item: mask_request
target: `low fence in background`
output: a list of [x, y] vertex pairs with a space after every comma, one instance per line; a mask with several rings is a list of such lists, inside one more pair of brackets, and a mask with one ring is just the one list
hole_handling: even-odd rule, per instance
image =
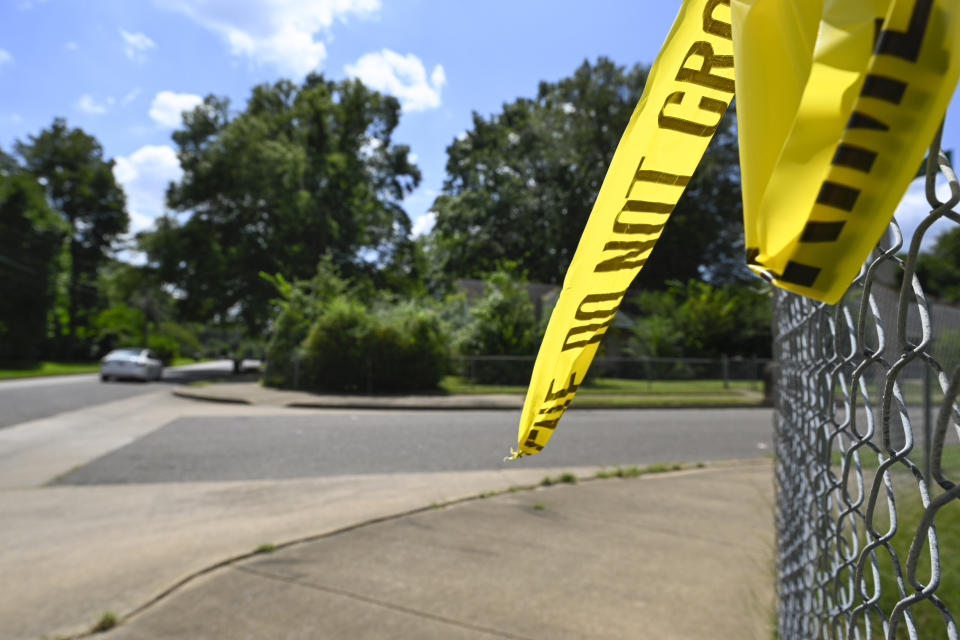
[[[755, 389], [760, 388], [769, 359], [725, 356], [717, 358], [618, 357], [598, 357], [592, 363], [585, 382], [587, 386], [599, 378], [646, 381], [715, 380], [721, 381], [724, 388], [728, 388], [731, 381], [751, 381]], [[454, 358], [454, 372], [467, 384], [517, 384], [524, 385], [529, 382], [535, 360], [535, 356], [468, 356]]]
[[949, 181], [951, 200], [942, 204], [935, 198], [933, 164], [928, 166], [927, 193], [933, 210], [917, 231], [904, 258], [900, 231], [895, 220], [864, 270], [838, 304], [826, 305], [777, 291], [774, 308], [774, 355], [779, 367], [775, 417], [778, 638], [794, 640], [856, 638], [959, 638], [954, 616], [960, 609], [960, 455], [957, 438], [960, 433], [960, 366], [943, 366], [958, 359], [942, 336], [960, 326], [951, 310], [928, 302], [914, 271], [921, 240], [933, 221], [945, 217], [960, 223], [960, 216], [950, 210], [960, 201], [960, 185], [936, 140], [930, 151]]

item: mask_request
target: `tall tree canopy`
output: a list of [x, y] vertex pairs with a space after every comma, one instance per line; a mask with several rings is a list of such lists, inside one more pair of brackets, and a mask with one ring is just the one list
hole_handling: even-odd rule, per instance
[[[628, 70], [601, 56], [594, 65], [585, 61], [571, 76], [554, 83], [541, 82], [535, 99], [520, 98], [503, 106], [502, 112], [486, 119], [475, 113], [472, 128], [448, 146], [447, 178], [442, 192], [433, 205], [437, 223], [425, 242], [435, 267], [449, 275], [474, 278], [492, 270], [504, 260], [516, 260], [533, 280], [561, 283], [617, 145], [647, 80], [647, 68], [636, 65]], [[667, 280], [706, 276], [721, 281], [743, 273], [742, 229], [736, 139], [731, 114], [723, 119], [699, 169], [688, 186], [639, 280], [645, 286], [662, 287]]]
[[0, 279], [0, 362], [9, 365], [30, 366], [40, 358], [47, 333], [48, 315], [53, 303], [56, 276], [59, 272], [64, 241], [69, 232], [66, 222], [49, 208], [42, 189], [34, 177], [0, 170], [0, 271], [3, 275]]
[[191, 215], [182, 223], [173, 215], [159, 219], [156, 231], [140, 239], [161, 279], [179, 290], [181, 316], [189, 320], [240, 321], [251, 331], [262, 327], [271, 312], [269, 301], [276, 294], [257, 272], [280, 273], [289, 279], [305, 279], [314, 274], [319, 258], [327, 254], [347, 277], [363, 270], [395, 271], [408, 264], [413, 247], [409, 239], [410, 221], [401, 207], [402, 198], [420, 182], [420, 171], [409, 160], [409, 147], [392, 143], [392, 134], [399, 122], [400, 108], [397, 99], [377, 93], [355, 80], [332, 82], [312, 73], [301, 86], [285, 80], [255, 87], [244, 111], [231, 116], [228, 99], [210, 96], [193, 111], [184, 114], [183, 127], [173, 134], [184, 176], [167, 190], [168, 207]]
[[70, 227], [68, 305], [68, 342], [61, 355], [76, 357], [87, 356], [92, 336], [78, 336], [78, 329], [88, 326], [99, 307], [98, 292], [96, 286], [98, 268], [108, 259], [117, 237], [126, 232], [129, 223], [124, 192], [114, 179], [113, 160], [104, 160], [102, 148], [97, 140], [78, 128], [70, 129], [64, 120], [57, 118], [48, 129], [15, 144], [15, 149], [21, 160], [25, 171], [31, 174], [45, 186], [46, 194], [52, 208], [66, 220]]

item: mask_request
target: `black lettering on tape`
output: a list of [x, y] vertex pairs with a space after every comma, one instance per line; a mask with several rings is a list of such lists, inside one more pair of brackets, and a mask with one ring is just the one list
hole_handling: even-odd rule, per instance
[[657, 239], [640, 242], [623, 242], [615, 241], [606, 243], [602, 251], [626, 250], [623, 254], [605, 260], [597, 264], [594, 271], [598, 273], [641, 268], [645, 264], [646, 258], [640, 258], [641, 255], [652, 249]]
[[668, 105], [678, 105], [682, 103], [686, 92], [672, 92], [666, 99], [658, 115], [658, 128], [667, 129], [690, 135], [701, 137], [708, 137], [712, 136], [727, 106], [727, 102], [706, 97], [702, 97], [699, 103], [699, 109], [718, 115], [717, 121], [712, 125], [706, 125], [685, 119], [664, 115]]
[[[575, 316], [576, 320], [585, 320], [604, 319], [611, 318], [616, 312], [621, 300], [626, 293], [626, 290], [620, 292], [601, 294], [589, 294], [584, 297], [578, 306]], [[605, 302], [613, 303], [611, 308], [588, 311], [584, 308], [588, 305], [602, 303]]]
[[830, 181], [824, 181], [816, 201], [817, 203], [848, 211], [852, 211], [861, 190], [838, 183]]
[[554, 430], [560, 419], [560, 417], [550, 420], [543, 420], [535, 422], [534, 425], [536, 427], [548, 430]]
[[545, 409], [541, 409], [538, 413], [538, 415], [545, 415], [553, 413], [561, 413], [565, 411], [569, 406], [571, 401], [569, 400], [560, 404], [549, 407]]
[[553, 387], [555, 380], [552, 379], [548, 388], [546, 395], [544, 399], [544, 403], [552, 401], [575, 393], [580, 386], [575, 382], [576, 372], [570, 374], [569, 386], [553, 392]]
[[[564, 340], [561, 351], [564, 351], [576, 348], [582, 348], [590, 344], [596, 343], [600, 342], [606, 330], [610, 326], [612, 319], [606, 322], [574, 327], [569, 330]], [[591, 334], [587, 338], [571, 342], [571, 339], [582, 334]]]
[[846, 128], [851, 129], [866, 129], [884, 131], [889, 131], [889, 126], [873, 117], [858, 111], [854, 111], [851, 116]]
[[845, 221], [831, 222], [825, 222], [807, 221], [800, 238], [800, 242], [809, 243], [832, 242], [836, 240], [845, 224]]
[[906, 83], [896, 79], [881, 75], [873, 74], [868, 74], [865, 79], [860, 95], [866, 97], [871, 97], [879, 99], [895, 104], [899, 104], [907, 87]]
[[[714, 55], [713, 47], [707, 42], [699, 41], [693, 43], [684, 58], [676, 75], [676, 81], [687, 82], [732, 94], [735, 90], [735, 83], [733, 79], [728, 78], [711, 73], [714, 67], [721, 68], [732, 68], [734, 64], [733, 55]], [[689, 59], [694, 56], [702, 57], [700, 69], [691, 69], [686, 66]]]
[[647, 213], [670, 214], [675, 204], [634, 200], [627, 200], [615, 218], [613, 228], [613, 233], [630, 234], [644, 234], [661, 233], [663, 226], [663, 222], [651, 224], [647, 223], [636, 223], [622, 222], [620, 217], [627, 213]]
[[907, 31], [885, 30], [880, 33], [878, 45], [875, 53], [895, 56], [911, 62], [917, 61], [934, 0], [915, 0]]
[[820, 272], [820, 268], [800, 263], [793, 261], [789, 261], [783, 273], [779, 279], [784, 282], [806, 287], [812, 287], [817, 277]]
[[849, 167], [867, 173], [869, 173], [877, 156], [877, 153], [865, 148], [841, 142], [838, 146], [834, 157], [832, 161], [833, 165]]
[[732, 29], [730, 23], [715, 19], [713, 15], [716, 8], [721, 5], [730, 7], [730, 0], [707, 0], [703, 14], [703, 31], [724, 38], [728, 40], [732, 40]]
[[[690, 180], [690, 176], [675, 174], [661, 171], [641, 169], [646, 158], [641, 157], [637, 170], [634, 177], [634, 182], [647, 182], [671, 186], [686, 187]], [[629, 186], [632, 190], [633, 183]]]
[[539, 434], [538, 430], [532, 428], [528, 435], [528, 437], [524, 444], [525, 447], [535, 449], [537, 452], [542, 451], [543, 447], [536, 442], [536, 439]]

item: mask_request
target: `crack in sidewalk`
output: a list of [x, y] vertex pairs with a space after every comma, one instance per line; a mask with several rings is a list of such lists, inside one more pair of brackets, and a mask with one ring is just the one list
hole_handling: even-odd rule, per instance
[[337, 595], [395, 611], [481, 633], [500, 638], [505, 638], [511, 640], [533, 640], [528, 638], [511, 634], [497, 629], [488, 628], [420, 610], [411, 608], [346, 590], [299, 580], [242, 566], [233, 566], [232, 569], [263, 578], [333, 595]]

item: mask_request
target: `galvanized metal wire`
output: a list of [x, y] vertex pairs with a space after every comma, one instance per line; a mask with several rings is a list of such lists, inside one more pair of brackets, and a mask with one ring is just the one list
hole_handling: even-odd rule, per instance
[[[943, 353], [948, 342], [937, 337], [960, 326], [960, 312], [927, 299], [915, 270], [924, 236], [936, 220], [960, 221], [954, 209], [960, 201], [960, 182], [941, 149], [939, 132], [929, 150], [925, 191], [932, 210], [916, 230], [907, 249], [896, 219], [839, 304], [827, 305], [781, 291], [774, 295], [774, 354], [779, 371], [775, 405], [775, 474], [778, 596], [777, 633], [781, 639], [958, 638], [959, 592], [941, 587], [945, 577], [960, 572], [960, 548], [946, 548], [936, 524], [960, 517], [960, 472], [952, 462], [960, 433], [960, 365], [945, 371], [943, 364], [958, 355]], [[950, 186], [950, 198], [941, 203], [936, 194], [937, 174]]]

